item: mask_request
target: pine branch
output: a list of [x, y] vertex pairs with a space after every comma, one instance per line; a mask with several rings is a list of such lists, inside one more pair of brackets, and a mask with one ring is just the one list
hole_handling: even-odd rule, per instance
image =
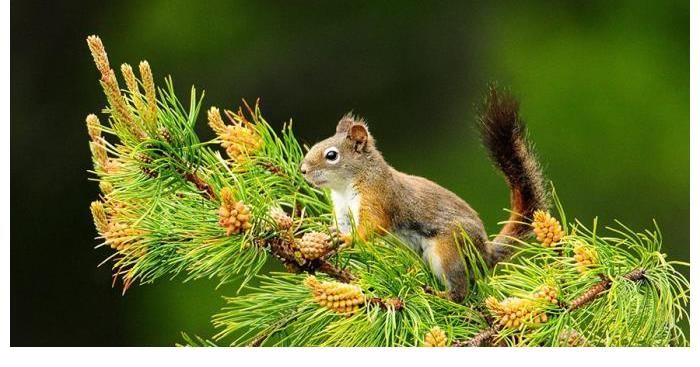
[[186, 172], [184, 178], [189, 182], [193, 183], [197, 189], [199, 191], [208, 199], [213, 200], [216, 196], [211, 186], [208, 184], [194, 172]]
[[[575, 310], [591, 302], [601, 296], [605, 291], [609, 289], [613, 281], [609, 278], [605, 278], [592, 286], [578, 297], [573, 300], [566, 308], [570, 311]], [[646, 271], [643, 269], [636, 269], [622, 276], [626, 279], [635, 282], [643, 281], [646, 277]]]
[[[562, 308], [569, 311], [573, 311], [588, 304], [602, 295], [605, 291], [609, 289], [612, 283], [612, 280], [608, 278], [604, 278], [604, 279], [593, 285], [582, 294], [569, 303], [569, 305]], [[498, 333], [497, 327], [493, 326], [489, 326], [489, 327], [481, 331], [469, 340], [455, 342], [453, 346], [461, 347], [466, 346], [472, 347], [475, 346], [481, 346], [485, 341], [490, 339]], [[646, 271], [643, 269], [636, 269], [622, 276], [626, 279], [635, 282], [643, 281], [646, 277]]]
[[[348, 270], [344, 269], [340, 269], [331, 263], [326, 260], [322, 260], [318, 265], [314, 265], [311, 269], [317, 270], [326, 274], [333, 278], [345, 283], [350, 283], [356, 278]], [[313, 271], [307, 271], [311, 274], [313, 274]]]
[[293, 321], [299, 316], [295, 313], [288, 316], [290, 317], [280, 319], [280, 320], [266, 328], [266, 329], [256, 335], [248, 344], [249, 347], [259, 347], [275, 333], [279, 331]]
[[258, 241], [263, 246], [267, 246], [272, 254], [281, 261], [286, 268], [295, 273], [305, 272], [312, 275], [317, 272], [321, 272], [341, 282], [348, 283], [355, 279], [351, 272], [346, 269], [341, 269], [336, 266], [327, 260], [327, 255], [319, 259], [300, 261], [297, 255], [297, 249], [295, 245], [295, 239], [288, 232], [280, 236], [265, 240]]
[[[139, 64], [140, 82], [129, 65], [120, 67], [128, 90], [121, 90], [100, 39], [91, 35], [88, 41], [107, 100], [107, 124], [102, 124], [95, 114], [86, 119], [95, 174], [102, 195], [90, 206], [102, 248], [109, 248], [115, 283], [121, 278], [124, 289], [161, 278], [181, 276], [184, 281], [205, 277], [216, 277], [223, 283], [237, 280], [247, 292], [226, 299], [229, 304], [212, 320], [218, 331], [213, 340], [234, 345], [408, 346], [429, 345], [482, 346], [497, 340], [499, 345], [520, 346], [598, 345], [605, 346], [660, 346], [689, 344], [678, 323], [688, 318], [689, 282], [675, 267], [689, 265], [668, 260], [661, 252], [660, 230], [635, 232], [618, 222], [610, 237], [601, 234], [596, 221], [590, 229], [578, 222], [570, 223], [557, 197], [553, 195], [561, 223], [550, 213], [538, 211], [532, 219], [536, 240], [517, 240], [513, 257], [489, 269], [479, 251], [462, 232], [464, 258], [471, 275], [471, 293], [462, 305], [447, 300], [444, 288], [418, 254], [392, 235], [348, 242], [333, 231], [333, 217], [328, 194], [309, 185], [297, 168], [305, 153], [287, 123], [279, 134], [263, 119], [258, 103], [252, 106], [245, 102], [236, 112], [210, 107], [206, 117], [217, 138], [202, 143], [194, 130], [203, 98], [192, 89], [188, 106], [182, 105], [170, 79], [166, 79], [164, 88], [156, 88], [148, 63]], [[261, 274], [269, 256], [278, 258], [290, 272]], [[215, 345], [211, 340], [183, 335], [189, 345]], [[637, 269], [617, 278], [608, 278], [622, 269]]]
[[479, 332], [477, 335], [466, 341], [458, 341], [453, 344], [454, 347], [479, 347], [484, 345], [484, 343], [489, 343], [492, 338], [498, 334], [497, 329], [493, 327], [489, 327]]
[[609, 289], [612, 281], [609, 279], [604, 279], [597, 283], [592, 286], [582, 294], [571, 302], [567, 308], [571, 311], [575, 310], [591, 302], [602, 295], [605, 291]]

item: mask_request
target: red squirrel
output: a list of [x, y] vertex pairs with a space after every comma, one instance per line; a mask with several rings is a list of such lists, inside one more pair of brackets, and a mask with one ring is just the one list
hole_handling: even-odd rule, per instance
[[488, 91], [483, 109], [478, 118], [483, 142], [496, 165], [503, 173], [510, 188], [511, 216], [495, 239], [489, 241], [483, 224], [477, 212], [458, 196], [428, 179], [399, 172], [385, 161], [363, 119], [347, 114], [339, 121], [334, 135], [314, 145], [306, 154], [300, 166], [301, 172], [307, 181], [316, 187], [330, 189], [337, 226], [341, 233], [348, 234], [354, 224], [361, 239], [373, 234], [393, 233], [420, 254], [435, 276], [446, 285], [450, 299], [459, 303], [465, 298], [468, 274], [458, 246], [465, 246], [459, 235], [463, 230], [491, 267], [511, 254], [515, 237], [520, 240], [530, 234], [530, 225], [523, 221], [537, 210], [548, 207], [541, 169], [527, 139], [524, 125], [519, 115], [519, 103], [512, 95], [492, 87]]

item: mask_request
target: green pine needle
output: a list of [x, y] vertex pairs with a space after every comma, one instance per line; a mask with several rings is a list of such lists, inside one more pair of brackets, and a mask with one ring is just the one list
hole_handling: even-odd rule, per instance
[[[93, 154], [95, 179], [111, 189], [101, 195], [107, 226], [101, 227], [99, 207], [95, 218], [104, 247], [122, 247], [110, 251], [107, 260], [125, 285], [149, 283], [164, 277], [181, 279], [216, 278], [222, 283], [240, 282], [239, 293], [226, 299], [227, 305], [212, 319], [219, 332], [210, 339], [183, 334], [184, 345], [201, 346], [225, 345], [306, 346], [422, 346], [427, 332], [436, 325], [446, 332], [449, 343], [463, 343], [497, 322], [483, 301], [490, 296], [499, 301], [509, 297], [531, 299], [538, 288], [545, 284], [558, 289], [558, 305], [532, 301], [538, 311], [547, 315], [547, 322], [516, 329], [497, 327], [499, 333], [489, 342], [494, 345], [525, 346], [563, 346], [575, 334], [581, 344], [599, 346], [682, 346], [690, 344], [678, 323], [688, 318], [689, 282], [676, 268], [690, 264], [668, 261], [661, 251], [662, 240], [659, 229], [638, 233], [619, 223], [603, 233], [595, 221], [590, 229], [577, 221], [569, 221], [552, 186], [552, 196], [566, 236], [552, 249], [535, 242], [520, 241], [512, 258], [490, 270], [474, 246], [468, 245], [461, 249], [470, 273], [470, 293], [461, 305], [441, 297], [443, 287], [417, 254], [393, 236], [375, 237], [365, 241], [355, 238], [352, 245], [333, 254], [327, 261], [338, 269], [349, 271], [369, 301], [352, 315], [340, 315], [317, 304], [304, 281], [309, 275], [277, 272], [262, 275], [263, 266], [273, 258], [270, 243], [282, 235], [269, 213], [272, 208], [281, 208], [291, 215], [296, 225], [290, 230], [297, 238], [309, 231], [329, 232], [334, 223], [328, 194], [307, 184], [297, 168], [305, 153], [293, 134], [291, 121], [278, 133], [263, 119], [258, 104], [243, 115], [262, 144], [244, 160], [234, 161], [221, 150], [222, 137], [202, 142], [195, 131], [204, 97], [192, 88], [188, 105], [183, 105], [175, 93], [171, 79], [165, 79], [165, 88], [158, 89], [157, 120], [151, 125], [132, 102], [145, 96], [123, 95], [135, 122], [133, 126], [119, 120], [113, 105], [104, 109], [109, 124], [101, 128], [105, 138], [91, 142], [93, 151], [102, 146], [109, 156], [108, 162]], [[220, 194], [225, 187], [250, 208], [252, 229], [228, 236], [219, 223]], [[584, 245], [596, 250], [598, 260], [583, 272], [576, 266], [574, 247]], [[598, 296], [573, 311], [566, 307], [603, 279], [609, 283]], [[630, 281], [625, 275], [639, 269], [645, 270], [642, 281]], [[308, 271], [308, 263], [286, 265]], [[316, 274], [321, 281], [335, 281], [322, 274]], [[388, 300], [400, 300], [400, 306], [391, 305]]]

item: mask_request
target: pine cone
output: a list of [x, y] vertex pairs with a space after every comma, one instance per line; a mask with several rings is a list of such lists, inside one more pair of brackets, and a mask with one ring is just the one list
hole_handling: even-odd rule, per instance
[[235, 126], [227, 125], [225, 133], [221, 135], [222, 145], [226, 150], [227, 154], [235, 161], [240, 161], [251, 155], [255, 154], [262, 144], [262, 140], [256, 131], [246, 126]]
[[549, 285], [543, 285], [536, 290], [534, 294], [536, 298], [544, 300], [555, 305], [559, 305], [558, 298], [558, 291], [556, 288]]
[[158, 130], [158, 131], [162, 139], [167, 142], [171, 142], [171, 135], [168, 129], [164, 127], [163, 127]]
[[561, 225], [557, 219], [553, 217], [547, 212], [538, 209], [534, 214], [533, 224], [532, 222], [533, 229], [538, 241], [545, 247], [553, 247], [560, 241], [564, 234]]
[[117, 159], [115, 158], [107, 158], [102, 167], [106, 173], [111, 174], [117, 174], [121, 172], [125, 167], [123, 163]]
[[574, 258], [576, 262], [576, 268], [578, 272], [583, 273], [593, 266], [598, 263], [598, 256], [597, 252], [594, 247], [581, 243], [577, 243], [574, 247]]
[[93, 141], [98, 141], [101, 137], [102, 126], [97, 116], [93, 114], [89, 114], [86, 119], [86, 122], [89, 135]]
[[496, 320], [497, 323], [502, 327], [515, 329], [538, 325], [547, 321], [547, 315], [539, 311], [534, 303], [530, 300], [521, 298], [509, 297], [500, 302], [493, 297], [489, 297], [484, 301], [487, 307]]
[[99, 183], [99, 187], [101, 192], [106, 195], [112, 192], [114, 188], [112, 184], [110, 182], [106, 181], [100, 181]]
[[219, 209], [219, 225], [225, 228], [227, 236], [240, 233], [249, 229], [253, 226], [250, 222], [251, 216], [249, 207], [241, 201], [234, 201], [232, 192], [227, 187], [221, 191], [222, 203]]
[[447, 344], [447, 338], [445, 333], [439, 326], [435, 326], [425, 334], [423, 346], [426, 347], [445, 347]]
[[90, 208], [91, 212], [96, 229], [100, 235], [104, 235], [109, 229], [108, 215], [103, 202], [99, 201], [92, 201]]
[[356, 285], [337, 282], [319, 282], [315, 276], [309, 276], [305, 281], [305, 285], [310, 288], [315, 300], [322, 306], [334, 312], [341, 314], [348, 314], [356, 312], [365, 302], [365, 297], [360, 287]]
[[[226, 113], [229, 118], [234, 117], [232, 121], [235, 125], [225, 125], [218, 108], [212, 106], [208, 113], [209, 124], [217, 134], [221, 142], [222, 147], [226, 149], [228, 156], [235, 161], [240, 161], [257, 152], [262, 146], [262, 139], [254, 126], [243, 118], [241, 114]], [[235, 118], [239, 119], [236, 122]]]
[[331, 246], [330, 236], [321, 232], [309, 232], [304, 234], [300, 241], [298, 243], [299, 250], [304, 259], [309, 260], [314, 260], [322, 257], [330, 251]]
[[276, 225], [279, 230], [286, 230], [290, 229], [293, 225], [292, 218], [286, 214], [284, 210], [278, 207], [274, 207], [270, 210], [269, 215]]
[[144, 233], [144, 231], [137, 229], [131, 227], [125, 223], [121, 222], [110, 222], [104, 235], [105, 241], [112, 248], [118, 251], [122, 251], [137, 241]]
[[114, 199], [115, 198], [109, 198], [105, 203], [105, 212], [111, 217], [115, 216], [120, 215], [128, 216], [129, 209], [130, 209], [129, 205], [126, 201]]
[[587, 339], [583, 335], [577, 331], [573, 329], [566, 329], [561, 332], [559, 336], [559, 341], [562, 346], [569, 347], [584, 347], [591, 346]]

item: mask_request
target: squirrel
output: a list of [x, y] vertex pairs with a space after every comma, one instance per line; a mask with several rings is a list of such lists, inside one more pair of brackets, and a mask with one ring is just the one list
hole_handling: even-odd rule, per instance
[[358, 236], [363, 239], [372, 234], [393, 233], [420, 254], [433, 273], [446, 286], [449, 299], [460, 303], [467, 294], [467, 271], [459, 246], [465, 246], [459, 235], [463, 230], [489, 265], [493, 266], [511, 254], [515, 240], [524, 238], [530, 234], [531, 227], [521, 219], [531, 217], [536, 209], [545, 209], [548, 205], [541, 168], [526, 137], [525, 127], [519, 115], [519, 102], [510, 94], [491, 86], [478, 119], [482, 140], [496, 166], [502, 171], [510, 188], [511, 216], [496, 237], [489, 242], [483, 223], [477, 212], [454, 193], [425, 178], [399, 172], [387, 163], [378, 149], [365, 121], [350, 113], [343, 116], [337, 125], [335, 134], [311, 147], [300, 164], [300, 172], [309, 183], [319, 188], [330, 189], [337, 229], [343, 234], [348, 235], [355, 224]]

